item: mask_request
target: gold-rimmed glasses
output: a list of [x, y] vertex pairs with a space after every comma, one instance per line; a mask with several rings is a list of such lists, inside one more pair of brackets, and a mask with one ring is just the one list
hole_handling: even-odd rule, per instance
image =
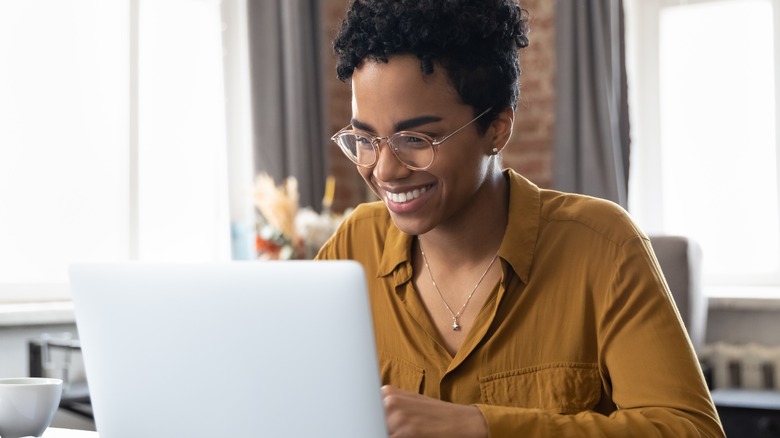
[[360, 167], [373, 167], [378, 162], [381, 141], [385, 140], [393, 153], [402, 165], [412, 170], [427, 170], [433, 163], [436, 151], [439, 145], [473, 123], [493, 108], [488, 108], [473, 119], [456, 130], [440, 139], [436, 139], [425, 134], [409, 131], [401, 131], [386, 137], [377, 136], [361, 130], [355, 129], [350, 125], [337, 132], [331, 138], [351, 161]]

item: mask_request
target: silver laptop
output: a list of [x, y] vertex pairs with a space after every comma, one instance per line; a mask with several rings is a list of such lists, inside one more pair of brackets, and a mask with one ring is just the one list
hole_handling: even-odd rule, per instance
[[70, 266], [70, 281], [78, 329], [98, 432], [101, 438], [244, 437], [386, 437], [376, 354], [364, 273], [358, 263], [347, 261], [293, 261], [289, 262], [232, 262], [212, 264], [151, 264], [147, 263], [77, 264]]

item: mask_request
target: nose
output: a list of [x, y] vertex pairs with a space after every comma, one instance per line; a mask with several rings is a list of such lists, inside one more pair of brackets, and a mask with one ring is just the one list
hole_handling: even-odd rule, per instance
[[377, 161], [373, 169], [373, 174], [375, 178], [381, 181], [392, 181], [406, 176], [412, 171], [403, 165], [391, 150], [392, 146], [385, 137], [377, 140], [377, 145], [378, 154]]

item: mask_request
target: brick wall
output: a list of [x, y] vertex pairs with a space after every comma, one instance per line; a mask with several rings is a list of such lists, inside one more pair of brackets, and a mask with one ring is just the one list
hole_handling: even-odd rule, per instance
[[[530, 26], [530, 46], [521, 52], [521, 94], [516, 114], [513, 135], [503, 154], [505, 167], [511, 167], [542, 187], [550, 187], [552, 178], [552, 156], [553, 150], [555, 48], [554, 31], [555, 11], [553, 2], [549, 0], [526, 0], [521, 3], [529, 12]], [[333, 133], [349, 123], [351, 116], [350, 100], [351, 96], [349, 85], [338, 81], [335, 75], [335, 61], [330, 44], [344, 14], [347, 2], [343, 0], [327, 0], [322, 3], [323, 27], [323, 64], [325, 83], [326, 126], [329, 133]], [[336, 212], [374, 198], [349, 160], [345, 158], [336, 145], [329, 142], [329, 171], [336, 179], [336, 193], [333, 207]]]

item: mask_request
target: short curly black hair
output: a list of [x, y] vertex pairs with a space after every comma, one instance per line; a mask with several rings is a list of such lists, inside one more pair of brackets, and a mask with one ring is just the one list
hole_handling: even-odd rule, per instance
[[334, 50], [338, 57], [337, 74], [340, 80], [348, 81], [357, 67], [366, 59], [387, 62], [391, 56], [399, 54], [414, 54], [421, 60], [421, 70], [427, 74], [433, 72], [434, 64], [441, 65], [464, 103], [473, 107], [476, 115], [492, 106], [493, 112], [480, 120], [481, 129], [485, 129], [497, 112], [509, 106], [516, 108], [519, 92], [519, 49], [528, 46], [528, 25], [527, 12], [514, 0], [353, 0], [333, 44]]

